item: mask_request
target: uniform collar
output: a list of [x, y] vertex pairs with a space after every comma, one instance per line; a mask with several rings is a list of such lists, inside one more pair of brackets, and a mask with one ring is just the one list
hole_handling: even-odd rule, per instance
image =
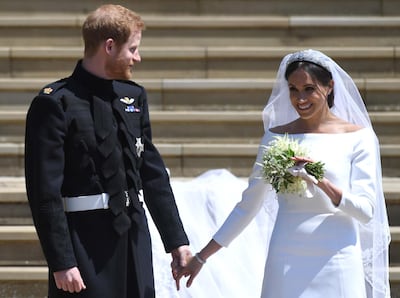
[[82, 65], [82, 60], [79, 60], [76, 66], [72, 75], [72, 78], [78, 81], [78, 83], [84, 86], [90, 93], [99, 97], [105, 100], [111, 100], [115, 98], [116, 94], [114, 92], [113, 87], [114, 80], [109, 80], [102, 78], [95, 75], [86, 70]]

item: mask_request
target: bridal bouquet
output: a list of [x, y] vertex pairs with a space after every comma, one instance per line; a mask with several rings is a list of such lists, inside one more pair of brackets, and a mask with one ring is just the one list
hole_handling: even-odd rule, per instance
[[[272, 185], [277, 192], [286, 193], [299, 193], [304, 192], [307, 188], [307, 183], [301, 177], [292, 175], [288, 170], [296, 165], [295, 156], [302, 157], [307, 155], [307, 151], [305, 148], [301, 147], [298, 141], [292, 139], [286, 134], [284, 137], [278, 136], [267, 145], [263, 156], [262, 169], [262, 173], [264, 180]], [[306, 172], [314, 177], [318, 180], [322, 179], [324, 175], [324, 164], [321, 162], [307, 162], [304, 166]]]

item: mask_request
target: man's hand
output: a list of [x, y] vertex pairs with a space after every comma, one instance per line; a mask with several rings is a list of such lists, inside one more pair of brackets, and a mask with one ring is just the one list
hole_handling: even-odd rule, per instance
[[185, 245], [177, 248], [171, 251], [172, 260], [171, 265], [172, 274], [174, 279], [175, 279], [177, 290], [181, 289], [180, 288], [179, 283], [181, 276], [178, 275], [178, 272], [187, 265], [192, 256], [192, 254], [189, 248], [189, 246]]
[[86, 289], [86, 286], [83, 281], [78, 268], [77, 267], [73, 267], [68, 269], [60, 271], [54, 272], [53, 274], [57, 288], [71, 293], [75, 293], [74, 292], [78, 293], [82, 290]]
[[181, 277], [185, 276], [185, 277], [189, 276], [189, 278], [186, 283], [186, 287], [190, 287], [193, 282], [193, 281], [200, 271], [203, 266], [204, 262], [199, 262], [196, 257], [192, 257], [190, 261], [185, 267], [181, 267], [178, 271], [178, 274], [176, 280], [178, 280], [179, 281]]

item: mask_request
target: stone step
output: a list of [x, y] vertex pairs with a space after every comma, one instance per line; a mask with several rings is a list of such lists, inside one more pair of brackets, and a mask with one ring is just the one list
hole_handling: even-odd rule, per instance
[[[303, 49], [302, 47], [268, 47], [260, 46], [256, 47], [242, 46], [186, 46], [182, 47], [166, 46], [150, 46], [141, 48], [142, 63], [136, 64], [134, 75], [136, 79], [191, 78], [275, 78], [280, 61], [286, 54]], [[83, 51], [82, 47], [61, 46], [57, 47], [38, 47], [16, 46], [12, 47], [0, 47], [0, 77], [8, 78], [31, 78], [62, 77], [70, 75], [78, 59], [82, 57]], [[368, 45], [359, 47], [312, 47], [325, 53], [335, 60], [355, 78], [361, 77], [384, 78], [400, 76], [400, 46], [387, 46], [377, 47]]]
[[[306, 47], [318, 45], [331, 46], [391, 46], [400, 44], [399, 28], [400, 24], [400, 17], [375, 15], [365, 16], [355, 16], [341, 15], [337, 16], [265, 15], [179, 15], [150, 14], [142, 16], [147, 26], [142, 42], [142, 46], [162, 46], [166, 45], [183, 46], [267, 46], [287, 46]], [[0, 14], [0, 44], [11, 46], [67, 46], [82, 46], [80, 27], [85, 18], [85, 14], [68, 13], [58, 14], [47, 13], [29, 14], [25, 13], [13, 14]]]
[[[2, 263], [0, 267], [0, 291], [1, 297], [44, 297], [46, 292], [47, 272], [41, 249], [38, 243], [36, 233], [34, 228], [30, 223], [22, 226], [0, 226], [0, 255], [2, 255]], [[0, 177], [0, 202], [12, 202], [24, 204], [27, 209], [26, 197], [23, 188], [24, 179], [21, 177]], [[391, 226], [392, 241], [390, 249], [391, 258], [390, 279], [392, 290], [392, 297], [396, 297], [394, 293], [400, 293], [400, 268], [396, 264], [400, 263], [399, 257], [400, 231], [400, 226]], [[383, 183], [385, 194], [389, 210], [392, 202], [396, 202], [400, 205], [400, 178], [391, 178], [385, 177]], [[172, 179], [189, 179], [176, 177]], [[0, 210], [4, 209], [2, 204]]]
[[0, 226], [0, 249], [2, 257], [0, 261], [0, 268], [3, 266], [27, 266], [44, 265], [46, 264], [34, 226]]
[[[4, 266], [42, 266], [46, 264], [37, 236], [36, 232], [33, 226], [0, 226], [0, 251], [2, 256], [0, 269]], [[400, 227], [390, 227], [392, 239], [390, 246], [390, 259], [393, 264], [400, 262]]]
[[[47, 297], [47, 279], [48, 271], [46, 267], [42, 266], [6, 266], [4, 267], [0, 267], [0, 293], [1, 297], [32, 298], [38, 298]], [[391, 291], [391, 297], [396, 298], [400, 297], [400, 266], [391, 266], [389, 269], [389, 275]]]
[[[225, 15], [229, 14], [244, 15], [248, 14], [253, 15], [265, 14], [269, 15], [273, 14], [282, 15], [294, 14], [313, 15], [336, 15], [340, 14], [349, 15], [391, 15], [400, 14], [400, 9], [396, 0], [364, 0], [361, 6], [358, 0], [339, 1], [339, 3], [326, 0], [321, 0], [317, 2], [310, 0], [303, 0], [300, 2], [289, 0], [277, 0], [269, 1], [267, 6], [264, 0], [221, 0], [217, 1], [213, 0], [169, 0], [168, 2], [159, 0], [136, 1], [133, 5], [131, 0], [120, 0], [118, 3], [125, 6], [142, 13], [177, 14], [202, 15], [202, 14]], [[37, 13], [59, 13], [60, 11], [72, 13], [86, 13], [94, 9], [104, 1], [94, 0], [72, 0], [67, 2], [50, 0], [37, 0], [33, 1], [19, 0], [3, 1], [0, 4], [0, 11], [4, 13], [20, 13], [22, 7], [24, 12]]]
[[[386, 203], [389, 222], [391, 226], [400, 226], [400, 177], [383, 177], [383, 186]], [[396, 239], [396, 241], [400, 241], [400, 239]], [[400, 265], [400, 260], [399, 263]]]
[[[15, 265], [20, 266], [45, 265], [45, 260], [42, 253], [35, 229], [33, 225], [0, 225], [0, 250], [2, 257], [0, 261], [0, 266], [13, 266]], [[400, 264], [400, 226], [390, 226], [391, 240], [390, 259], [393, 264]]]
[[[0, 178], [0, 226], [15, 225], [33, 225], [32, 221], [25, 190], [25, 181], [23, 177], [8, 177], [4, 176]], [[400, 177], [383, 177], [383, 186], [386, 202], [389, 221], [391, 226], [400, 226]], [[178, 177], [173, 175], [172, 179], [190, 179], [193, 177]], [[243, 174], [242, 179], [247, 180]], [[396, 240], [400, 243], [400, 239]], [[398, 263], [400, 264], [400, 258]]]
[[[137, 83], [141, 84], [146, 88], [151, 109], [162, 110], [182, 110], [186, 111], [197, 110], [262, 110], [271, 92], [275, 78], [231, 78], [209, 79], [192, 79], [180, 78], [178, 79], [145, 79], [137, 80]], [[370, 111], [379, 110], [391, 111], [400, 109], [400, 77], [391, 78], [355, 78], [354, 80]], [[0, 78], [0, 105], [23, 105], [27, 106], [42, 87], [59, 78]]]
[[[196, 176], [205, 171], [211, 168], [226, 168], [232, 171], [235, 175], [244, 176], [248, 176], [252, 167], [258, 148], [258, 144], [220, 143], [184, 143], [180, 144], [164, 143], [155, 143], [162, 155], [167, 166], [175, 176]], [[20, 143], [0, 143], [0, 168], [3, 176], [22, 176], [24, 173], [24, 144]], [[392, 177], [396, 177], [400, 176], [400, 144], [381, 144], [382, 171], [384, 176]]]
[[[151, 110], [150, 115], [152, 123], [152, 131], [155, 142], [162, 143], [212, 143], [216, 142], [223, 143], [258, 143], [263, 133], [263, 128], [261, 111], [169, 111]], [[3, 106], [0, 112], [0, 142], [24, 142], [26, 112], [28, 107], [20, 106]], [[369, 114], [381, 144], [400, 144], [400, 135], [398, 129], [400, 125], [400, 111], [392, 112], [370, 112]]]
[[[0, 266], [0, 284], [1, 288], [0, 293], [3, 297], [44, 297], [46, 293], [46, 286], [48, 271], [45, 265], [43, 257], [41, 259], [42, 265], [34, 265], [27, 259], [31, 257], [37, 257], [36, 252], [40, 251], [40, 247], [36, 238], [36, 234], [33, 227], [0, 227], [0, 239], [2, 256], [8, 256], [10, 251], [12, 254], [21, 253], [22, 258], [18, 258], [14, 264]], [[397, 297], [395, 293], [400, 293], [400, 267], [392, 263], [389, 269], [389, 277], [392, 290], [392, 297]], [[399, 227], [391, 227], [392, 241], [390, 249], [391, 253], [396, 251], [398, 243]], [[35, 296], [15, 296], [15, 293], [22, 294], [15, 291], [26, 291], [31, 286], [29, 293]], [[9, 291], [13, 291], [14, 296], [3, 296], [5, 294], [9, 295]], [[24, 259], [26, 263], [19, 265]], [[20, 248], [16, 248], [19, 244]]]
[[[12, 217], [14, 212], [16, 218], [31, 217], [27, 203], [27, 199], [25, 189], [25, 178], [22, 176], [4, 176], [0, 176], [0, 203], [2, 207], [0, 209], [0, 218]], [[384, 176], [382, 183], [387, 206], [389, 211], [395, 207], [400, 208], [400, 177], [390, 177]], [[396, 211], [396, 216], [390, 217], [389, 213], [390, 224], [393, 226], [400, 226], [400, 209]], [[171, 180], [183, 181], [191, 179], [196, 176], [180, 176], [173, 172], [171, 172]], [[235, 175], [247, 182], [248, 175]], [[13, 225], [18, 223], [16, 220], [15, 223], [6, 223]], [[28, 224], [33, 224], [30, 220]], [[214, 168], [213, 166], [206, 170]], [[20, 225], [26, 223], [19, 223]]]

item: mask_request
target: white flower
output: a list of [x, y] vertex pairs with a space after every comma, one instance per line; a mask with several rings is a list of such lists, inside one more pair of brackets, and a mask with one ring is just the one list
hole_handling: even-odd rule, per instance
[[[296, 162], [292, 157], [299, 156], [303, 157], [307, 155], [307, 151], [305, 148], [301, 147], [298, 141], [290, 138], [286, 133], [284, 136], [276, 136], [265, 148], [262, 164], [262, 175], [264, 180], [273, 186], [277, 193], [303, 193], [307, 187], [307, 183], [302, 178], [291, 175], [288, 171], [289, 168], [294, 166]], [[318, 180], [322, 178], [324, 173], [322, 162], [308, 162], [305, 167], [307, 172], [317, 178]]]

